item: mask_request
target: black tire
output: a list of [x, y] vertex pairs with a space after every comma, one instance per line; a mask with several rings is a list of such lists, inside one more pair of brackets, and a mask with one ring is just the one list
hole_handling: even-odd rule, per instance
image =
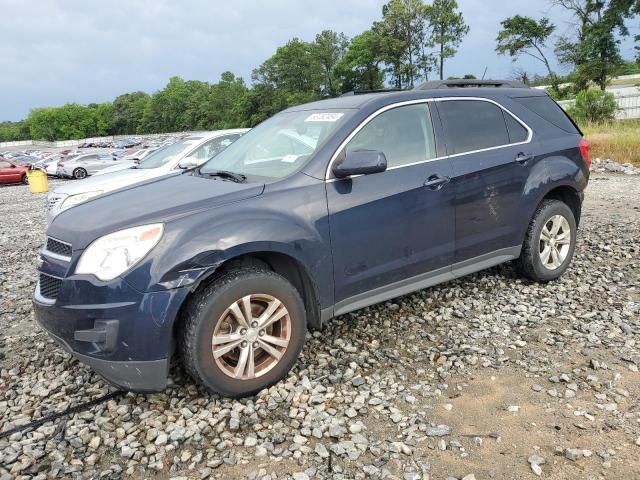
[[73, 178], [78, 179], [82, 179], [87, 177], [87, 171], [83, 168], [77, 168], [73, 170]]
[[[210, 284], [195, 295], [188, 303], [183, 313], [181, 327], [178, 333], [178, 346], [183, 365], [191, 377], [210, 391], [234, 398], [249, 396], [276, 383], [285, 377], [296, 361], [303, 346], [307, 329], [304, 304], [297, 289], [281, 276], [269, 270], [252, 267], [230, 270], [221, 274]], [[212, 349], [212, 339], [217, 323], [226, 321], [220, 318], [230, 306], [247, 295], [267, 294], [278, 299], [288, 311], [288, 322], [290, 333], [289, 342], [278, 361], [262, 375], [249, 379], [236, 379], [227, 374], [216, 361]]]
[[21, 184], [25, 185], [29, 185], [29, 182], [28, 177], [26, 174], [22, 176], [21, 180]]
[[[520, 256], [516, 263], [518, 269], [525, 277], [538, 282], [548, 282], [559, 278], [567, 269], [572, 259], [575, 250], [577, 227], [574, 213], [568, 205], [558, 200], [546, 199], [539, 205], [528, 227]], [[541, 231], [557, 214], [565, 218], [569, 226], [570, 232], [570, 239], [565, 257], [558, 267], [552, 269], [544, 265], [541, 255]]]

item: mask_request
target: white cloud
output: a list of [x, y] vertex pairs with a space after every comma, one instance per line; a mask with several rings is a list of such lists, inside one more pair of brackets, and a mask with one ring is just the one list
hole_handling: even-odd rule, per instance
[[[289, 0], [242, 0], [228, 1], [183, 0], [179, 2], [168, 0], [113, 0], [106, 2], [79, 0], [0, 0], [0, 18], [4, 19], [0, 55], [4, 67], [0, 80], [0, 120], [24, 118], [32, 107], [60, 105], [66, 102], [90, 103], [111, 100], [121, 93], [138, 90], [152, 92], [162, 88], [171, 76], [178, 75], [186, 79], [216, 81], [224, 70], [230, 70], [249, 81], [251, 71], [274, 52], [276, 48], [295, 36], [309, 41], [324, 28], [341, 31], [350, 36], [360, 33], [381, 17], [382, 0], [333, 0], [311, 1]], [[459, 55], [446, 64], [446, 75], [479, 74], [489, 65], [489, 76], [507, 76], [513, 67], [509, 59], [497, 57], [493, 50], [500, 19], [517, 13], [538, 16], [545, 12], [545, 3], [520, 0], [501, 3], [499, 8], [483, 0], [459, 0], [460, 6], [471, 28], [460, 49]], [[543, 71], [536, 64], [528, 61], [525, 65], [528, 70]], [[562, 14], [556, 10], [549, 12], [554, 20]]]

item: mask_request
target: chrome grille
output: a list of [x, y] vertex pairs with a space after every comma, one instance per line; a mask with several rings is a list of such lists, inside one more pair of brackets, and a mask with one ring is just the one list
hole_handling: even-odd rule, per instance
[[71, 258], [72, 254], [72, 246], [69, 244], [58, 240], [51, 237], [47, 237], [46, 250], [49, 252], [62, 256]]
[[57, 298], [62, 282], [62, 280], [57, 278], [46, 275], [41, 273], [39, 279], [39, 283], [40, 293], [42, 297], [53, 300]]

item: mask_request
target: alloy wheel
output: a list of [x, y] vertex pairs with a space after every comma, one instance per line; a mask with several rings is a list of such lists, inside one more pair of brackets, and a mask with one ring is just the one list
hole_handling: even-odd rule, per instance
[[540, 233], [539, 248], [539, 255], [543, 266], [549, 270], [554, 270], [560, 267], [567, 257], [570, 250], [571, 242], [571, 229], [569, 223], [565, 217], [561, 215], [553, 215], [545, 224]]
[[280, 300], [268, 294], [252, 294], [239, 299], [227, 308], [216, 323], [212, 339], [212, 353], [219, 368], [228, 376], [237, 379], [247, 380], [262, 376], [275, 367], [286, 351], [291, 335], [291, 320], [288, 310]]

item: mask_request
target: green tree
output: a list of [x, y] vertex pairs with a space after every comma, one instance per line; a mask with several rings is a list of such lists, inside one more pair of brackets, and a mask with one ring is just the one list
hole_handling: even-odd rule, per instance
[[334, 96], [341, 92], [341, 88], [338, 76], [336, 70], [337, 66], [344, 56], [349, 44], [349, 39], [343, 33], [339, 33], [329, 30], [325, 30], [315, 36], [315, 40], [312, 46], [312, 51], [322, 68], [322, 77], [321, 90], [324, 95], [329, 96]]
[[379, 45], [381, 55], [393, 80], [395, 88], [412, 87], [420, 75], [420, 69], [425, 67], [423, 60], [425, 51], [427, 20], [429, 9], [421, 0], [392, 0], [383, 6], [383, 16], [382, 21], [374, 23], [373, 28], [383, 40]]
[[617, 71], [623, 61], [620, 52], [620, 38], [630, 35], [625, 23], [626, 19], [638, 13], [638, 0], [552, 0], [553, 4], [563, 7], [572, 13], [578, 24], [577, 34], [573, 37], [564, 36], [560, 38], [556, 44], [556, 54], [561, 63], [575, 68], [577, 89], [583, 90], [588, 87], [589, 82], [593, 82], [599, 86], [602, 91], [606, 88], [609, 77]]
[[113, 102], [113, 128], [115, 134], [132, 134], [137, 132], [143, 116], [145, 107], [150, 100], [150, 96], [146, 92], [137, 91], [139, 92], [128, 93], [118, 96]]
[[320, 98], [322, 93], [323, 68], [314, 54], [314, 48], [313, 44], [294, 38], [285, 45], [278, 48], [275, 54], [253, 71], [252, 76], [254, 82], [271, 86], [276, 89], [281, 90], [285, 93], [288, 105], [294, 105]]
[[336, 75], [340, 78], [341, 88], [342, 92], [362, 90], [375, 90], [383, 88], [384, 84], [384, 73], [380, 65], [383, 63], [381, 50], [382, 38], [376, 30], [370, 29], [354, 37], [351, 41], [346, 52], [335, 68]]
[[600, 123], [613, 120], [618, 109], [617, 103], [613, 94], [605, 91], [589, 89], [579, 92], [576, 97], [575, 105], [569, 108], [568, 112], [574, 120], [580, 123], [588, 122], [593, 123]]
[[210, 87], [208, 83], [194, 80], [186, 81], [177, 76], [171, 78], [164, 89], [153, 94], [150, 100], [145, 106], [138, 133], [154, 133], [183, 131], [194, 129], [203, 123], [202, 104], [207, 101]]
[[277, 89], [272, 85], [261, 83], [253, 86], [243, 98], [240, 106], [244, 121], [244, 126], [248, 127], [252, 127], [265, 120], [288, 106], [288, 101], [286, 93], [282, 90]]
[[552, 81], [553, 88], [557, 91], [558, 87], [557, 78], [551, 67], [550, 62], [544, 52], [546, 47], [546, 43], [554, 31], [555, 27], [548, 18], [543, 18], [538, 21], [530, 17], [516, 15], [506, 19], [501, 22], [502, 27], [496, 39], [497, 43], [496, 52], [502, 55], [509, 55], [514, 61], [521, 55], [527, 55], [543, 63]]
[[429, 19], [432, 31], [431, 41], [438, 49], [438, 68], [440, 79], [444, 79], [444, 65], [445, 59], [455, 56], [464, 36], [469, 32], [469, 27], [464, 21], [462, 13], [457, 11], [458, 7], [456, 0], [435, 0], [429, 10]]
[[201, 121], [198, 127], [208, 129], [216, 129], [235, 128], [246, 125], [247, 121], [243, 114], [242, 105], [244, 98], [248, 91], [243, 79], [235, 76], [232, 72], [223, 72], [220, 81], [210, 86], [206, 101], [199, 106], [202, 111], [200, 115]]
[[0, 122], [0, 142], [16, 141], [25, 140], [29, 139], [29, 130], [27, 125], [25, 121], [21, 121], [13, 122], [7, 121], [5, 122]]

